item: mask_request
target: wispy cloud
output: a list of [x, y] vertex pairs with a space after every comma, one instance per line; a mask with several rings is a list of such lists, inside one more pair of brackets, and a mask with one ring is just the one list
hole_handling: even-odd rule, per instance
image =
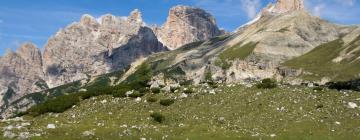
[[0, 24], [3, 23], [3, 20], [0, 19]]
[[252, 19], [253, 18], [256, 16], [258, 11], [256, 11], [260, 8], [261, 4], [260, 0], [242, 0], [240, 1], [243, 9], [247, 14], [248, 18]]
[[307, 8], [311, 13], [324, 19], [326, 19], [334, 22], [346, 24], [356, 22], [358, 17], [359, 17], [360, 9], [357, 4], [355, 0], [306, 0], [305, 3]]

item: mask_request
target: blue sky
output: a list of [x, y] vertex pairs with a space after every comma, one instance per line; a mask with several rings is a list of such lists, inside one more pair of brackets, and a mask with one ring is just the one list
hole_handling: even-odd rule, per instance
[[[179, 5], [188, 5], [202, 8], [208, 11], [216, 17], [219, 27], [232, 31], [253, 18], [259, 10], [270, 2], [274, 2], [276, 0], [0, 0], [0, 57], [7, 49], [14, 50], [22, 43], [28, 41], [34, 42], [38, 47], [42, 48], [48, 38], [56, 33], [60, 29], [73, 22], [78, 21], [82, 14], [90, 14], [96, 17], [109, 13], [118, 16], [126, 16], [134, 9], [141, 9], [144, 21], [149, 25], [155, 24], [160, 25], [165, 22], [169, 10], [172, 6]], [[360, 0], [305, 0], [306, 8], [315, 15], [319, 16], [330, 21], [341, 24], [360, 24]]]

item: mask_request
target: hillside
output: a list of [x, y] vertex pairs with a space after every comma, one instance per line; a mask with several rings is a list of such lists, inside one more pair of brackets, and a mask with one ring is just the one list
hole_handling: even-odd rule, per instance
[[[250, 88], [239, 85], [221, 85], [216, 89], [203, 85], [192, 87], [194, 93], [183, 94], [185, 88], [191, 87], [182, 87], [174, 93], [165, 92], [148, 94], [140, 98], [115, 98], [111, 96], [101, 96], [82, 101], [65, 112], [45, 114], [34, 118], [29, 116], [10, 120], [2, 121], [0, 126], [4, 128], [0, 133], [4, 136], [10, 138], [55, 139], [138, 139], [142, 138], [151, 139], [237, 139], [318, 139], [360, 139], [359, 120], [359, 108], [350, 108], [354, 104], [359, 104], [360, 92], [342, 92], [327, 89], [321, 91], [310, 88], [295, 86], [283, 86], [273, 89], [258, 89], [254, 87]], [[164, 117], [161, 123], [154, 121], [150, 115], [155, 112], [159, 112]], [[168, 106], [159, 105], [159, 100], [173, 98], [175, 103]]]

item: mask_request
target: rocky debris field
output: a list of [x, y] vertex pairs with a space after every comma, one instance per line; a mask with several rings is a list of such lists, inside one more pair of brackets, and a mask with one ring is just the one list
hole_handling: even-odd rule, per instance
[[360, 93], [353, 91], [343, 91], [297, 86], [282, 86], [272, 89], [259, 89], [255, 87], [246, 87], [234, 84], [211, 87], [206, 85], [183, 87], [176, 89], [173, 93], [162, 91], [135, 98], [115, 98], [109, 95], [94, 97], [82, 101], [65, 112], [57, 114], [50, 113], [35, 117], [26, 116], [0, 121], [2, 139], [130, 139], [152, 140], [163, 139], [278, 139], [360, 139], [360, 133]]

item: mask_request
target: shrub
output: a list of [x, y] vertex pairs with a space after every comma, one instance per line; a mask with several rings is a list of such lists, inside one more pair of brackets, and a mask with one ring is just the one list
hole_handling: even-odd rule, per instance
[[138, 91], [134, 91], [133, 93], [129, 95], [129, 97], [134, 98], [136, 98], [144, 96], [146, 94], [141, 93]]
[[191, 80], [183, 80], [185, 81], [181, 81], [179, 84], [182, 86], [187, 86], [192, 85], [193, 81]]
[[185, 94], [189, 94], [194, 93], [194, 90], [190, 87], [189, 87], [185, 89], [184, 92]]
[[275, 80], [268, 78], [267, 79], [263, 79], [260, 83], [256, 84], [256, 86], [257, 88], [268, 89], [276, 88], [277, 86], [277, 84]]
[[170, 87], [170, 91], [173, 93], [180, 88], [178, 87]]
[[325, 90], [321, 87], [314, 87], [313, 90], [318, 91], [322, 91]]
[[161, 101], [160, 99], [160, 104], [164, 106], [168, 106], [172, 105], [175, 101], [174, 99], [162, 99]]
[[147, 97], [147, 102], [157, 102], [157, 98], [153, 97], [149, 97], [148, 99]]
[[151, 92], [155, 94], [161, 93], [159, 92], [161, 91], [160, 88], [156, 87], [157, 88], [151, 88]]
[[118, 90], [114, 90], [113, 93], [113, 97], [118, 97], [123, 98], [127, 97], [126, 92], [129, 91], [124, 89], [120, 89]]
[[155, 112], [151, 114], [150, 113], [150, 117], [152, 117], [154, 121], [159, 122], [157, 123], [162, 123], [165, 119], [165, 118], [161, 113]]
[[70, 94], [72, 95], [67, 95], [59, 96], [59, 97], [45, 102], [32, 107], [28, 110], [28, 114], [32, 116], [36, 116], [50, 112], [57, 113], [61, 113], [72, 107], [72, 106], [77, 104], [80, 100], [81, 96], [80, 95], [82, 94]]

